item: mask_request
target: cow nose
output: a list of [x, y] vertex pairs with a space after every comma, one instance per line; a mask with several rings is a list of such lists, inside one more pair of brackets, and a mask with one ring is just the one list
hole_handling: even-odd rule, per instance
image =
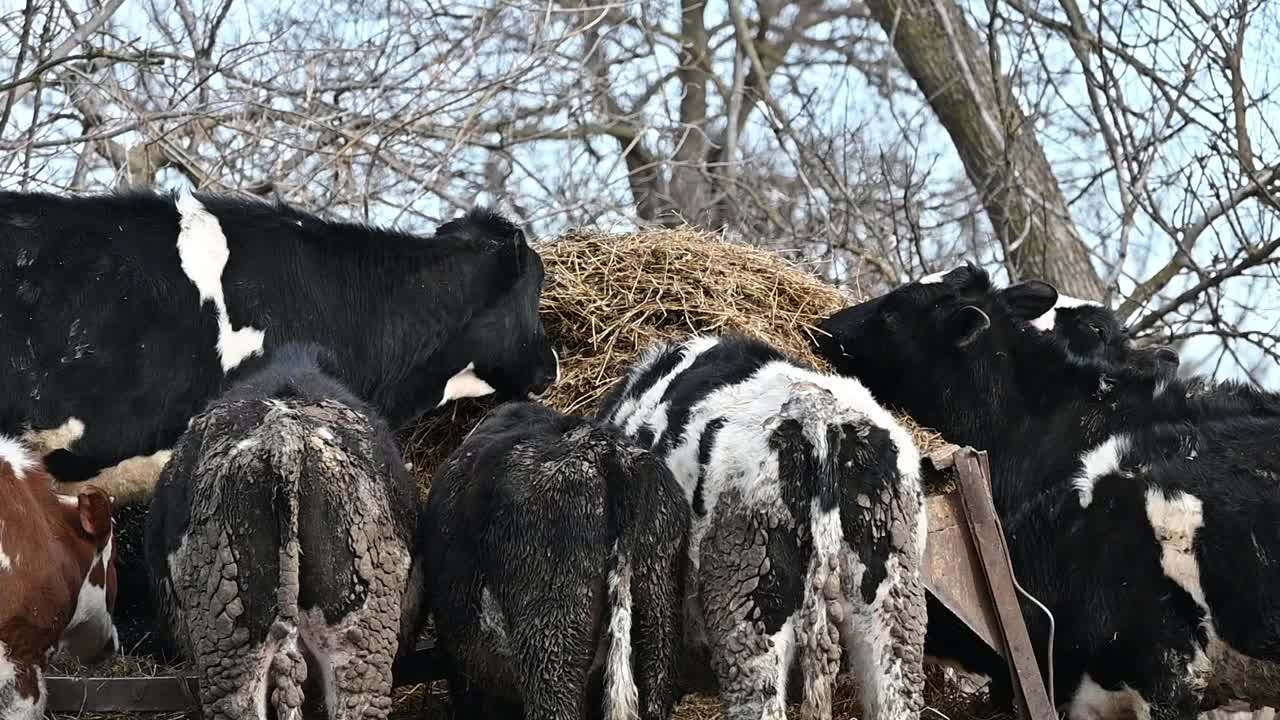
[[550, 390], [554, 385], [558, 384], [561, 378], [561, 369], [557, 351], [552, 347], [551, 352], [553, 359], [554, 370], [547, 369], [540, 373], [528, 393], [529, 400], [540, 400], [545, 397]]

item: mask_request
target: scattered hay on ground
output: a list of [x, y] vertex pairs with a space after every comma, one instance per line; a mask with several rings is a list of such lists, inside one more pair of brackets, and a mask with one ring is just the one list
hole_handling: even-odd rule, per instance
[[[810, 350], [818, 322], [853, 301], [815, 274], [771, 251], [728, 242], [718, 235], [688, 228], [648, 230], [625, 235], [576, 230], [538, 248], [547, 269], [541, 308], [543, 320], [560, 354], [562, 377], [546, 399], [547, 404], [568, 413], [591, 414], [616, 378], [644, 349], [661, 340], [682, 338], [690, 334], [738, 332], [761, 338], [797, 358], [826, 371], [830, 368]], [[425, 489], [439, 464], [493, 405], [485, 401], [469, 401], [419, 423], [405, 435], [405, 451]], [[901, 417], [925, 453], [945, 444], [939, 435]]]
[[[998, 711], [990, 703], [986, 691], [966, 692], [946, 678], [946, 670], [937, 666], [926, 666], [926, 683], [925, 687], [926, 707], [921, 716], [922, 720], [1012, 720], [1012, 716]], [[677, 706], [672, 720], [721, 720], [725, 717], [718, 698], [711, 694], [686, 695]], [[856, 720], [862, 717], [862, 706], [857, 686], [849, 676], [842, 676], [833, 695], [832, 720]], [[799, 704], [788, 706], [787, 716], [791, 720], [800, 718]]]

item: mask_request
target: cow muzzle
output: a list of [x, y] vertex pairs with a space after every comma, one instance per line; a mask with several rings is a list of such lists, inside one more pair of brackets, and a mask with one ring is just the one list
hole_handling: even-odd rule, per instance
[[551, 348], [554, 364], [554, 373], [553, 378], [538, 390], [529, 392], [527, 398], [532, 401], [540, 401], [548, 395], [552, 388], [560, 382], [561, 378], [561, 367], [557, 351], [553, 348]]

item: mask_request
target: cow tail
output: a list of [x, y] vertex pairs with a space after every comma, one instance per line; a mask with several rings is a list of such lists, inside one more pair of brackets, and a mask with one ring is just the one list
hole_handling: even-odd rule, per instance
[[811, 501], [809, 522], [812, 541], [812, 552], [805, 581], [800, 630], [800, 658], [803, 687], [802, 719], [831, 717], [833, 684], [840, 665], [841, 647], [838, 631], [828, 608], [828, 600], [837, 601], [841, 592], [839, 575], [841, 554], [844, 546], [840, 509], [839, 445], [842, 438], [839, 425], [825, 425], [825, 442], [812, 437], [814, 493]]
[[615, 564], [608, 577], [609, 611], [608, 650], [604, 673], [604, 702], [605, 720], [631, 720], [638, 717], [639, 698], [632, 662], [632, 626], [633, 614], [632, 591], [632, 572], [625, 549], [617, 547]]
[[299, 607], [301, 550], [299, 536], [299, 503], [301, 495], [301, 481], [307, 462], [304, 429], [296, 416], [278, 424], [279, 436], [272, 439], [271, 468], [281, 481], [279, 491], [274, 498], [277, 537], [279, 542], [279, 585], [277, 591], [277, 616], [270, 629], [271, 647], [274, 651], [268, 671], [268, 697], [275, 710], [277, 720], [301, 720], [303, 700], [302, 687], [307, 675], [307, 667], [299, 642]]

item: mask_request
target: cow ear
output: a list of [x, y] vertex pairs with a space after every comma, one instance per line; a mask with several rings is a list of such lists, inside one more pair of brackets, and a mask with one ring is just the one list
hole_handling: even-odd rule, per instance
[[966, 305], [952, 313], [947, 322], [947, 330], [951, 343], [957, 347], [965, 347], [982, 335], [991, 325], [990, 317], [978, 307], [971, 305]]
[[100, 545], [104, 543], [109, 536], [112, 528], [111, 515], [111, 502], [105, 493], [96, 489], [91, 489], [80, 493], [78, 497], [79, 518], [82, 529]]
[[1055, 287], [1045, 282], [1037, 280], [1028, 280], [1008, 287], [1001, 291], [1001, 295], [1014, 317], [1021, 320], [1031, 320], [1039, 317], [1054, 307], [1057, 302], [1059, 294]]

